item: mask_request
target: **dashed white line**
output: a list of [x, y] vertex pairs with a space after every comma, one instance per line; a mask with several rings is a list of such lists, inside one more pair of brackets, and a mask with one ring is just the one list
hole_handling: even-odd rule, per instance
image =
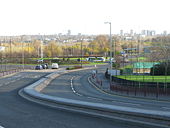
[[73, 86], [73, 82], [72, 82], [74, 77], [75, 77], [74, 75], [71, 79], [71, 88], [74, 93], [79, 96], [84, 96], [76, 92]]

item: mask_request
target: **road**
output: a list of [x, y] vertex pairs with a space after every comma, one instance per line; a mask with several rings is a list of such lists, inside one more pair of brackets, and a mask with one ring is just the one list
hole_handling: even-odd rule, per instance
[[[109, 104], [114, 105], [125, 106], [135, 108], [137, 107], [138, 108], [150, 110], [165, 111], [170, 110], [170, 102], [153, 100], [145, 99], [143, 97], [143, 99], [128, 97], [115, 95], [109, 94], [106, 93], [98, 90], [88, 82], [88, 77], [91, 73], [92, 70], [91, 69], [89, 70], [85, 70], [76, 72], [72, 72], [67, 74], [62, 75], [56, 79], [52, 81], [50, 85], [45, 88], [42, 92], [43, 93], [54, 96], [67, 98], [80, 100], [93, 102]], [[104, 73], [106, 69], [105, 66], [100, 66], [100, 68], [98, 68], [98, 73], [103, 75], [104, 78], [104, 76], [103, 71]]]
[[[100, 118], [81, 114], [62, 110], [55, 109], [30, 102], [24, 99], [18, 95], [18, 91], [22, 88], [29, 85], [45, 75], [49, 74], [47, 73], [49, 72], [22, 72], [16, 74], [12, 76], [0, 78], [0, 127], [9, 128], [88, 128], [92, 128], [96, 127], [101, 128], [105, 127], [106, 128], [139, 128], [138, 126], [134, 126], [129, 124], [125, 124], [120, 121], [117, 121]], [[68, 79], [64, 80], [65, 78], [64, 77], [63, 80], [64, 81], [70, 80]]]

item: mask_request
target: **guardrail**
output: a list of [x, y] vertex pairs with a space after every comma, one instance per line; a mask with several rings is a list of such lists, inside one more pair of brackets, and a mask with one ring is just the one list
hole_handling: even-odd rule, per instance
[[16, 68], [18, 69], [13, 69], [6, 71], [1, 71], [0, 73], [0, 77], [12, 74], [18, 72], [25, 70], [21, 68]]

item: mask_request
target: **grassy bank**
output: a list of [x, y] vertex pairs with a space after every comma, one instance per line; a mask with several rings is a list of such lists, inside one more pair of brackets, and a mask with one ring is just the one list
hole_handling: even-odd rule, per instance
[[123, 79], [135, 81], [146, 82], [170, 82], [170, 76], [145, 76], [139, 75], [141, 76], [135, 75], [118, 75], [120, 76], [115, 76], [122, 79]]

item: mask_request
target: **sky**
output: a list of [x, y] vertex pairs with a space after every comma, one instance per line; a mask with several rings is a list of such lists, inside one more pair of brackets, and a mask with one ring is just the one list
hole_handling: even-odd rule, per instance
[[83, 34], [109, 34], [109, 24], [104, 24], [104, 22], [108, 21], [112, 23], [112, 33], [120, 33], [121, 28], [126, 32], [130, 32], [130, 28], [137, 32], [139, 32], [144, 29], [149, 30], [156, 30], [157, 33], [162, 33], [165, 29], [170, 34], [170, 15], [169, 17], [170, 9], [170, 0], [0, 0], [0, 36], [10, 35], [45, 34], [56, 34], [61, 33], [65, 34], [70, 29], [72, 34], [82, 33]]

